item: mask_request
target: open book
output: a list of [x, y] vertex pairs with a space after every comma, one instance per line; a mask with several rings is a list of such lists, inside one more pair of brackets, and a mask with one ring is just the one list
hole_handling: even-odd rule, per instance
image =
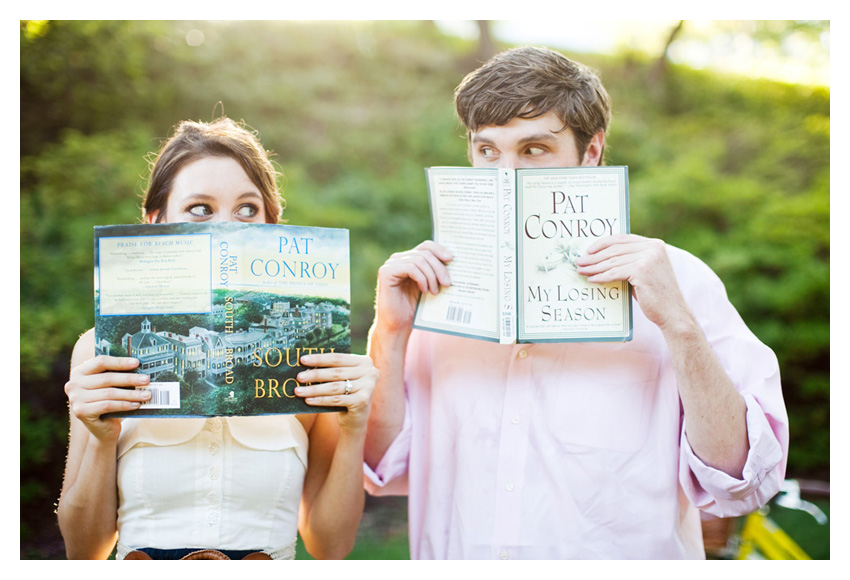
[[423, 294], [419, 300], [413, 327], [510, 344], [517, 342], [628, 341], [632, 336], [632, 307], [629, 283], [592, 284], [576, 272], [575, 259], [585, 253], [586, 247], [602, 237], [629, 232], [628, 183], [627, 166], [516, 169], [456, 167], [435, 167], [426, 169], [433, 225], [433, 239], [451, 251], [454, 256], [448, 270], [453, 284], [436, 295]]
[[95, 228], [95, 328], [96, 354], [137, 357], [141, 363], [137, 371], [151, 375], [152, 401], [125, 416], [222, 416], [341, 411], [335, 407], [312, 407], [293, 394], [301, 355], [313, 352], [350, 352], [350, 279], [348, 230], [284, 225], [231, 223], [201, 224], [110, 225]]

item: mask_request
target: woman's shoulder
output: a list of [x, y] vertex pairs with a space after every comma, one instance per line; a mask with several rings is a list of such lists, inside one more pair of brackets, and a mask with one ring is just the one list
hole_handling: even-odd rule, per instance
[[73, 366], [93, 357], [95, 349], [95, 337], [94, 328], [92, 328], [83, 333], [78, 339], [72, 351], [72, 356]]

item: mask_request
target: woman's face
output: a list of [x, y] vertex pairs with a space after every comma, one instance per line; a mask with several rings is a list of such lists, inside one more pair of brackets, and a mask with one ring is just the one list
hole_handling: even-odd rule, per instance
[[238, 162], [231, 157], [205, 157], [189, 164], [179, 171], [174, 180], [165, 211], [165, 215], [158, 220], [158, 211], [148, 215], [148, 221], [152, 223], [159, 221], [168, 223], [187, 222], [266, 222], [265, 206], [261, 192], [251, 180]]

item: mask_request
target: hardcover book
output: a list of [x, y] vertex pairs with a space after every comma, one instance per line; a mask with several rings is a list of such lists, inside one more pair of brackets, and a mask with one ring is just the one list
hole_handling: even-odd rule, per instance
[[350, 352], [350, 275], [348, 230], [288, 225], [229, 223], [204, 224], [184, 223], [104, 226], [95, 228], [95, 328], [96, 354], [137, 357], [141, 363], [136, 372], [151, 375], [152, 400], [139, 409], [120, 416], [231, 416], [341, 411], [338, 407], [312, 407], [293, 394], [302, 354], [329, 352]]
[[632, 339], [632, 308], [630, 287], [627, 281], [604, 284], [592, 283], [577, 273], [575, 259], [584, 254], [588, 245], [605, 236], [629, 232], [628, 171], [626, 166], [513, 169], [495, 168], [447, 167], [425, 168], [433, 223], [433, 239], [451, 251], [454, 257], [448, 266], [452, 284], [436, 295], [420, 295], [413, 327], [503, 343], [625, 341]]

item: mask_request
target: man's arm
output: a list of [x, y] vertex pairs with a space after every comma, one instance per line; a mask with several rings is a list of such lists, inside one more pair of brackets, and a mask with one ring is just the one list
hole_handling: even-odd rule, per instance
[[725, 372], [685, 301], [680, 290], [663, 241], [623, 234], [603, 239], [589, 246], [587, 255], [577, 260], [579, 274], [587, 276], [589, 281], [599, 283], [626, 280], [631, 283], [635, 298], [648, 319], [659, 327], [670, 351], [677, 378], [679, 392], [685, 416], [687, 437], [692, 449], [703, 462], [736, 478], [741, 478], [749, 449], [746, 421], [746, 404]]
[[403, 379], [404, 357], [412, 327], [416, 303], [421, 292], [438, 293], [441, 287], [451, 285], [446, 263], [453, 257], [445, 248], [431, 241], [426, 241], [409, 251], [393, 254], [379, 270], [376, 294], [376, 313], [369, 337], [368, 352], [380, 374], [373, 396], [372, 407], [368, 425], [364, 455], [366, 464], [375, 469], [389, 446], [401, 431], [405, 412], [405, 397]]
[[686, 422], [686, 434], [692, 449], [705, 464], [720, 470], [741, 480], [749, 449], [746, 420], [746, 406], [743, 396], [737, 392], [706, 339], [702, 330], [692, 316], [686, 316], [682, 320], [662, 328], [662, 333], [670, 351]]
[[393, 441], [401, 431], [405, 412], [405, 398], [403, 384], [403, 373], [404, 357], [410, 330], [394, 332], [381, 327], [377, 315], [369, 334], [368, 353], [380, 371], [380, 375], [373, 397], [373, 404], [368, 425], [364, 457], [367, 465], [374, 470]]

